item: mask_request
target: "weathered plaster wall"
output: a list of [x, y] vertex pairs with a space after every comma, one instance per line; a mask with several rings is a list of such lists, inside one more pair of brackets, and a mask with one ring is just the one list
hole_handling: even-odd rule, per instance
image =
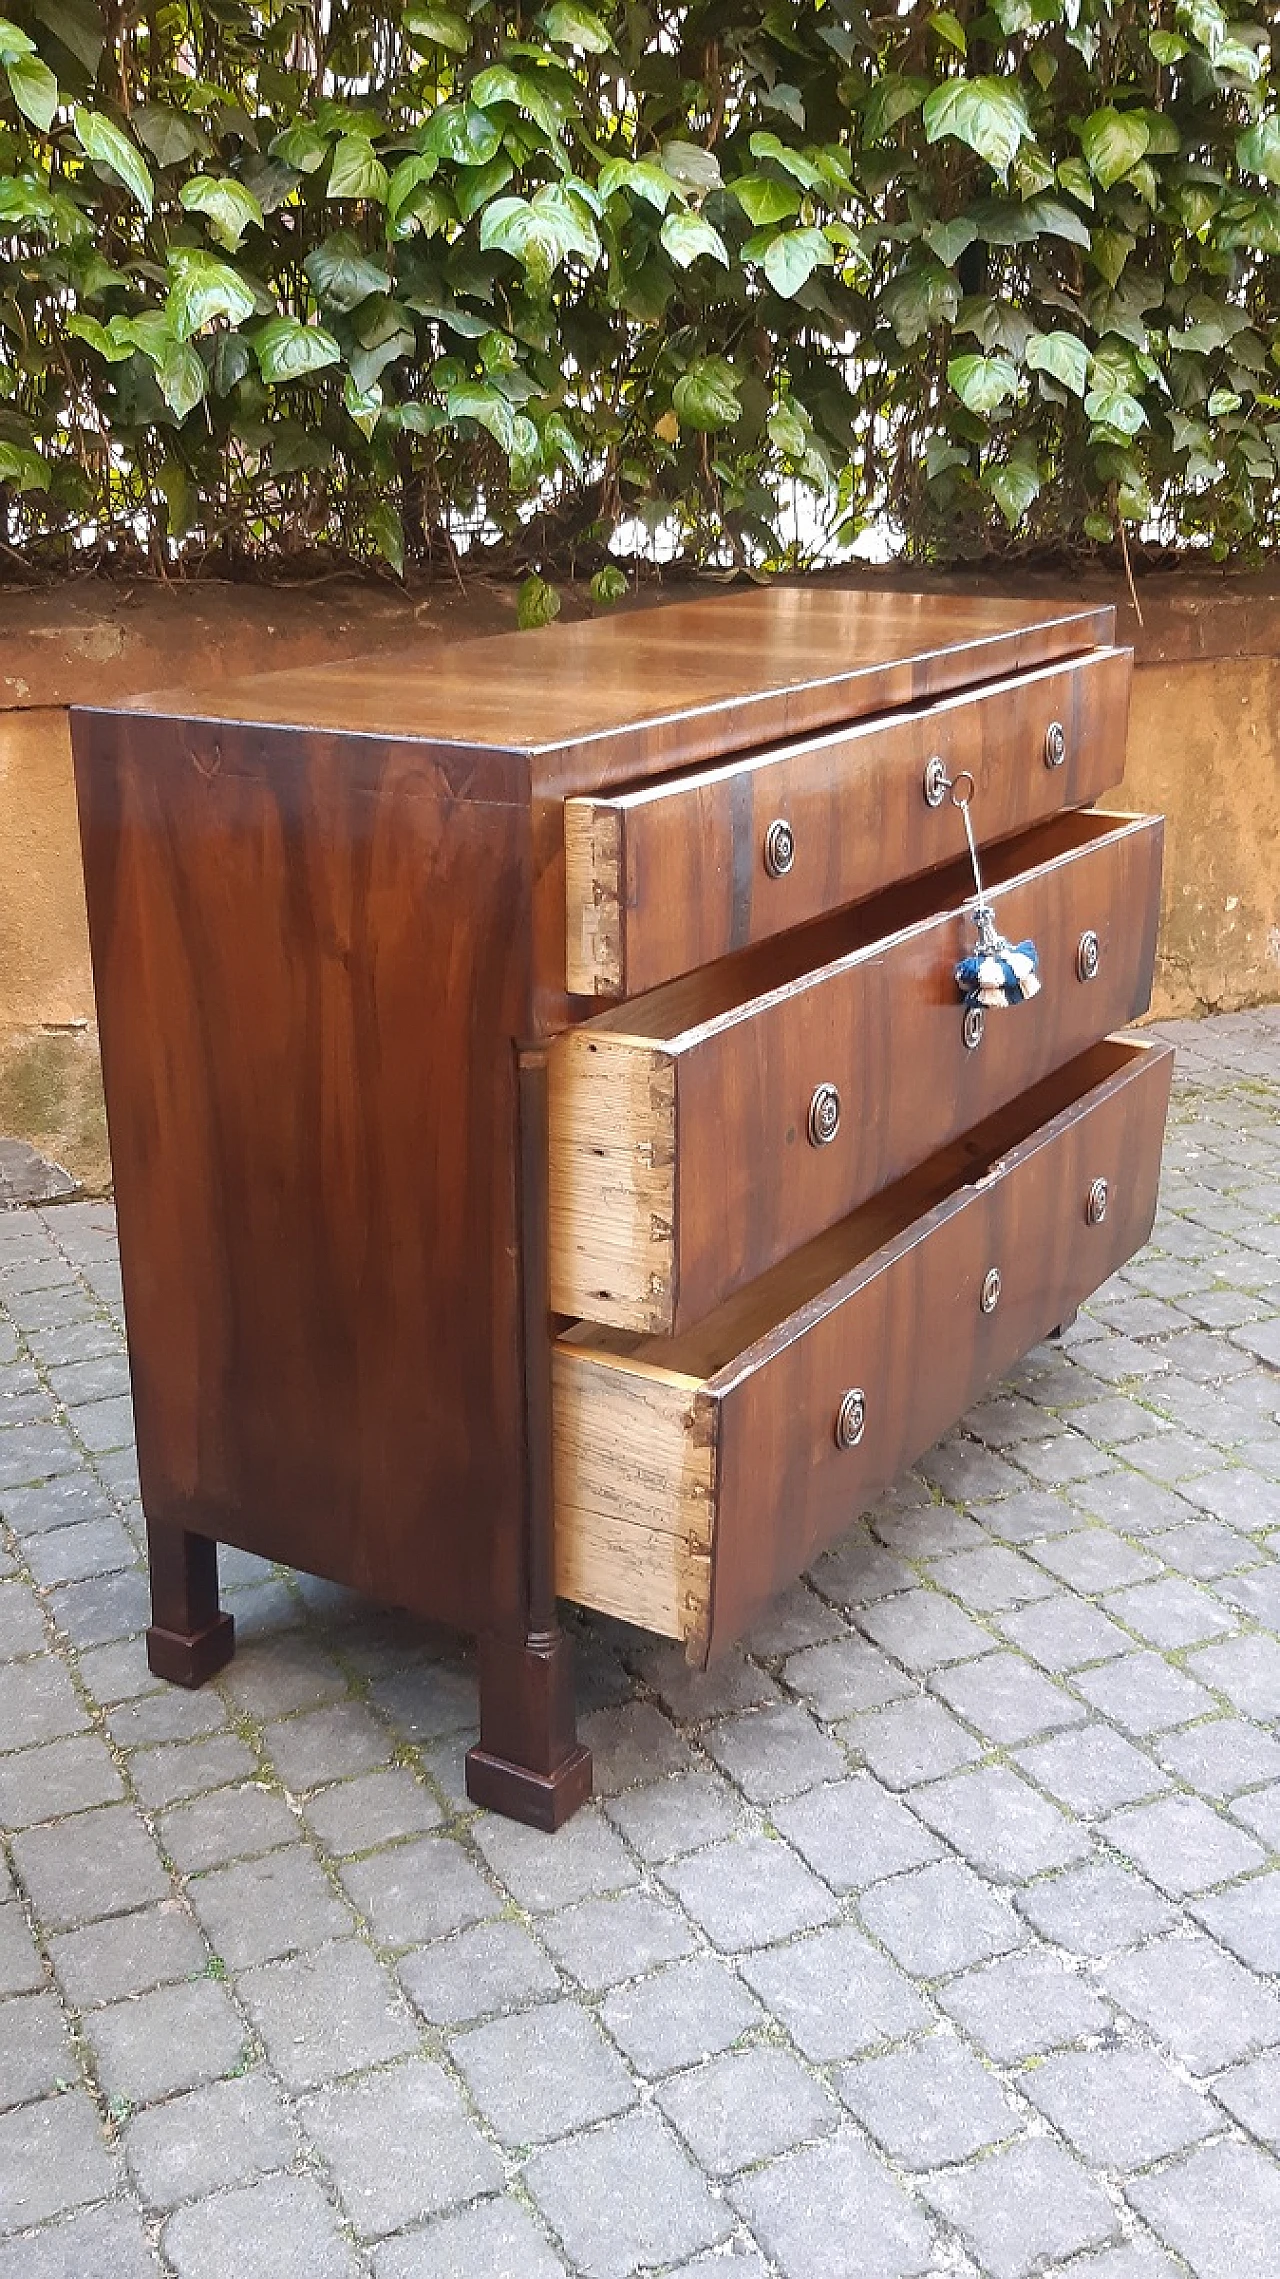
[[[513, 622], [511, 592], [481, 585], [416, 601], [384, 586], [337, 583], [293, 591], [191, 587], [118, 589], [85, 585], [33, 595], [0, 593], [0, 1132], [29, 1139], [97, 1188], [109, 1178], [66, 712], [71, 701], [108, 701], [172, 684], [215, 686], [231, 675], [438, 640], [491, 631]], [[1280, 998], [1280, 581], [1177, 575], [1144, 581], [1140, 628], [1124, 587], [1097, 577], [1019, 576], [1016, 590], [1050, 599], [1106, 598], [1117, 603], [1120, 639], [1135, 644], [1138, 658], [1125, 784], [1110, 805], [1161, 810], [1168, 819], [1163, 917], [1153, 1010], [1160, 1015], [1193, 1013]], [[932, 579], [904, 574], [894, 582], [1001, 590], [999, 578]]]

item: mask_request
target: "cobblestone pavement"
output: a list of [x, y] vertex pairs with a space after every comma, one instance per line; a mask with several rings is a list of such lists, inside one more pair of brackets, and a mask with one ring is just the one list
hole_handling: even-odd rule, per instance
[[243, 1645], [223, 1681], [194, 1696], [155, 1685], [141, 1650], [147, 1604], [111, 1211], [86, 1204], [0, 1215], [0, 2209], [0, 2279], [544, 2279], [678, 2271], [684, 2279], [896, 2279], [942, 2273], [1000, 2279], [1272, 2279], [1280, 2253], [1280, 1008], [1186, 1028], [1155, 1244], [847, 1535], [716, 1674], [691, 1676], [675, 1651], [603, 1621], [580, 1625], [580, 1664], [599, 1798], [554, 1840], [469, 1811], [460, 1776], [476, 1713], [471, 1659], [451, 1641], [332, 1589], [227, 1553], [223, 1573]]

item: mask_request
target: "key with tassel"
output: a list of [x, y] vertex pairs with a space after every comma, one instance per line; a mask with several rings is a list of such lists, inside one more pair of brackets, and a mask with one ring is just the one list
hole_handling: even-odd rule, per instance
[[964, 771], [948, 785], [953, 805], [961, 812], [975, 884], [976, 903], [973, 915], [977, 938], [975, 949], [956, 964], [955, 979], [964, 1005], [1001, 1010], [1030, 1000], [1041, 990], [1037, 950], [1030, 939], [1013, 945], [998, 930], [994, 910], [985, 893], [970, 813], [975, 781], [969, 771]]

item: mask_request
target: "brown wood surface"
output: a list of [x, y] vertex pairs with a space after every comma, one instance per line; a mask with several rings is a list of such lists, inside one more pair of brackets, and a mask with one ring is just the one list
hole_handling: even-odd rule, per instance
[[[551, 1243], [553, 1304], [559, 1312], [652, 1332], [679, 1330], [1101, 1036], [1139, 1015], [1149, 1002], [1158, 915], [1163, 825], [1157, 820], [1083, 814], [1060, 817], [992, 852], [984, 867], [1000, 925], [1013, 941], [1036, 940], [1043, 988], [1030, 1004], [988, 1013], [982, 1044], [966, 1050], [954, 965], [973, 945], [971, 875], [962, 864], [876, 899], [841, 917], [693, 974], [567, 1033], [552, 1047]], [[835, 1084], [842, 1102], [839, 1127], [830, 1145], [814, 1146], [806, 1135], [810, 1098], [821, 1083]], [[1097, 933], [1101, 963], [1095, 980], [1080, 981], [1076, 951], [1086, 929]]]
[[75, 751], [144, 1501], [151, 1522], [236, 1543], [471, 1629], [523, 1621], [523, 1466], [516, 1197], [514, 1049], [528, 1003], [528, 844], [522, 810], [453, 797], [446, 777], [416, 750], [337, 739], [189, 728], [126, 714], [77, 716]]
[[[569, 992], [601, 997], [627, 997], [951, 860], [958, 840], [959, 821], [950, 802], [933, 809], [923, 795], [924, 768], [936, 754], [954, 780], [966, 769], [975, 779], [971, 815], [981, 845], [1011, 835], [1060, 810], [1090, 804], [1123, 777], [1132, 662], [1131, 651], [1103, 651], [900, 714], [602, 797], [566, 801], [566, 973]], [[776, 819], [791, 826], [795, 851], [791, 870], [772, 877], [763, 861], [766, 832]], [[1053, 769], [1045, 765], [1046, 730], [1053, 721], [1066, 730], [1066, 759]]]
[[[563, 1335], [556, 1349], [558, 1573], [586, 1602], [684, 1638], [696, 1659], [743, 1631], [759, 1610], [1026, 1350], [1064, 1318], [1146, 1240], [1154, 1213], [1173, 1054], [1167, 1049], [1116, 1038], [1100, 1044], [729, 1302], [695, 1329], [672, 1341], [584, 1327]], [[843, 1393], [856, 1386], [865, 1393], [867, 1428], [857, 1448], [838, 1448], [833, 1429]], [[982, 1312], [981, 1284], [994, 1265], [1003, 1279], [995, 1312]], [[1088, 1193], [1097, 1178], [1108, 1182], [1106, 1216], [1089, 1224]]]

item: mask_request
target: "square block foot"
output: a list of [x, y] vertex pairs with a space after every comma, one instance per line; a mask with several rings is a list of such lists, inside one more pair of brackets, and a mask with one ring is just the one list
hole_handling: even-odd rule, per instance
[[204, 1630], [190, 1635], [182, 1634], [153, 1625], [146, 1632], [147, 1658], [152, 1672], [166, 1681], [187, 1688], [197, 1688], [228, 1664], [234, 1653], [234, 1619], [228, 1612], [220, 1612], [215, 1621]]
[[466, 1760], [466, 1785], [468, 1796], [475, 1803], [511, 1819], [551, 1833], [560, 1828], [592, 1793], [592, 1759], [590, 1750], [578, 1745], [551, 1774], [543, 1774], [496, 1756], [478, 1746], [469, 1750]]

